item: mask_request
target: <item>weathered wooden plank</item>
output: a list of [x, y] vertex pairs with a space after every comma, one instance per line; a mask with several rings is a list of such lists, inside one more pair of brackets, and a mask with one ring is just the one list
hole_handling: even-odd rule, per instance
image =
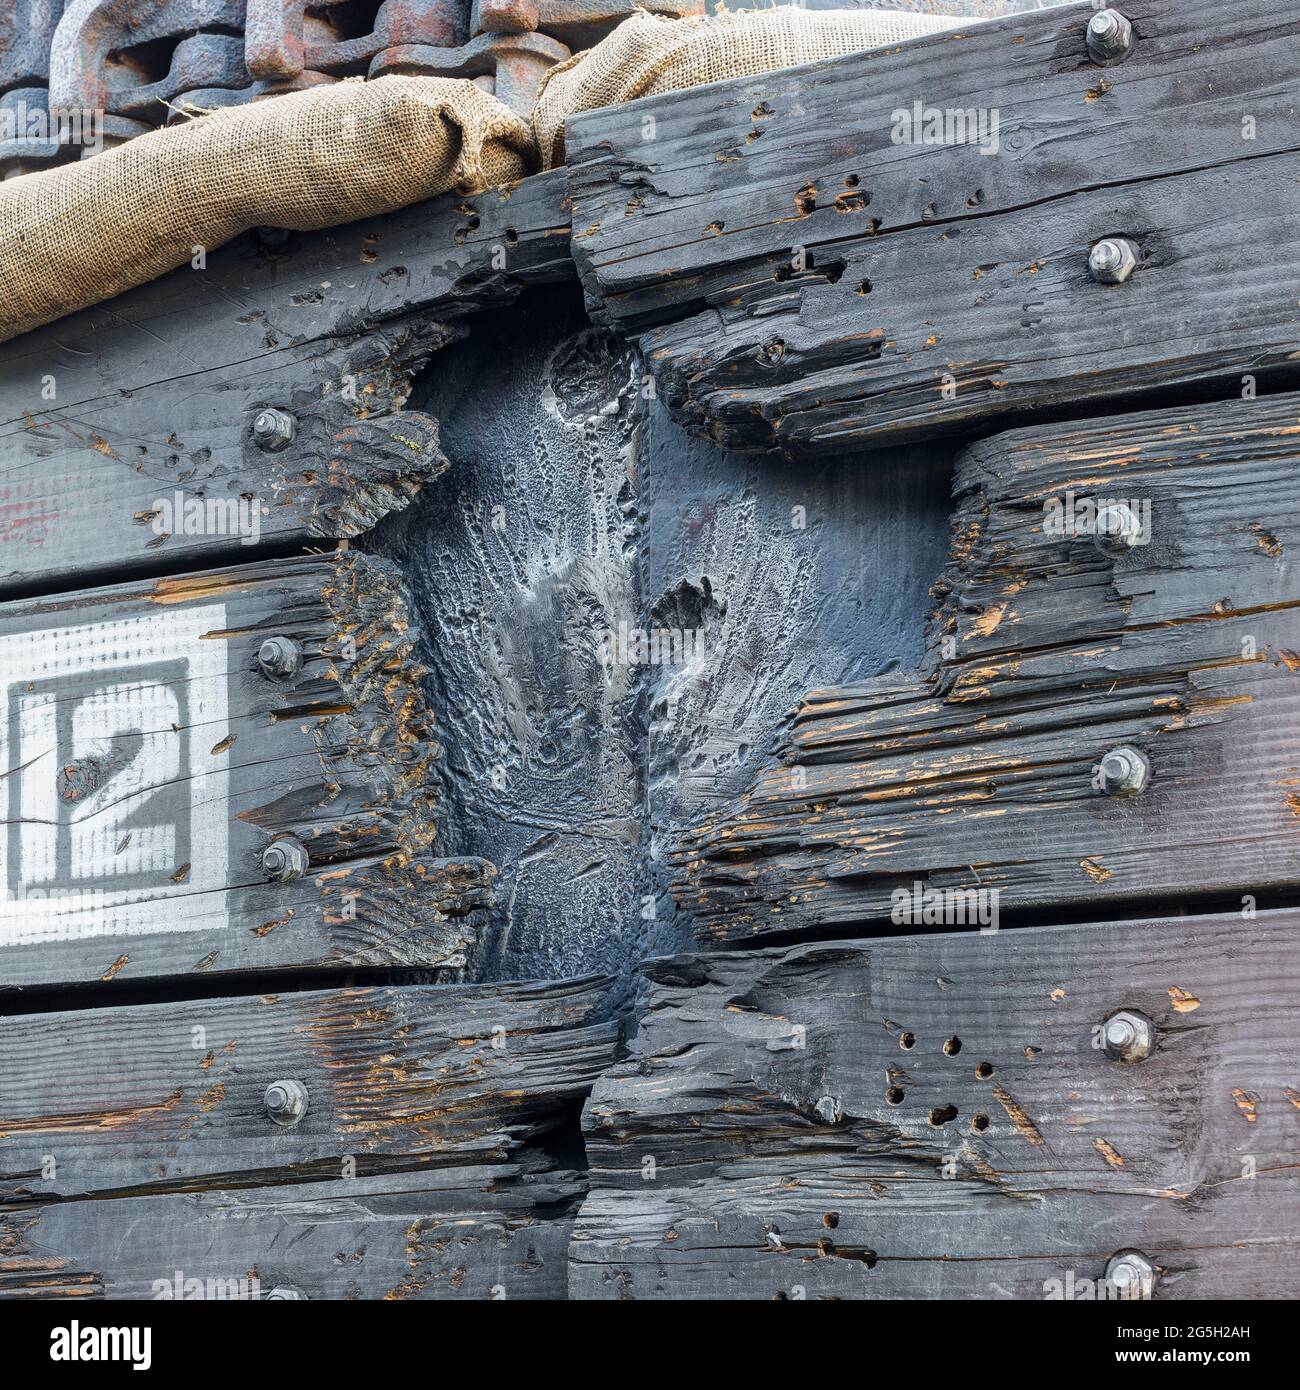
[[[1054, 1296], [1050, 1281], [1098, 1280], [1114, 1252], [1141, 1249], [1158, 1267], [1157, 1298], [1293, 1296], [1300, 1141], [1299, 1022], [1295, 1014], [1300, 913], [1286, 910], [1244, 921], [1231, 916], [912, 937], [664, 959], [646, 966], [652, 985], [630, 1056], [598, 1080], [583, 1116], [593, 1186], [575, 1229], [570, 1286], [573, 1297], [981, 1298]], [[1155, 1050], [1143, 1060], [1116, 1061], [1097, 1045], [1099, 1025], [1117, 1009], [1141, 1010], [1155, 1025]]]
[[[447, 467], [431, 417], [402, 409], [413, 378], [437, 349], [465, 333], [459, 321], [485, 307], [508, 303], [527, 285], [571, 275], [562, 171], [467, 198], [441, 199], [387, 217], [296, 237], [274, 251], [253, 234], [211, 254], [200, 269], [186, 269], [0, 346], [0, 589], [61, 585], [228, 558], [247, 559], [250, 546], [300, 544], [316, 537], [350, 537], [397, 508]], [[253, 420], [268, 405], [296, 417], [296, 436], [283, 450], [266, 451], [253, 440]]]
[[[413, 377], [454, 333], [441, 322], [409, 319], [352, 339], [326, 338], [204, 373], [189, 382], [168, 381], [75, 406], [39, 412], [0, 431], [1, 588], [73, 587], [91, 580], [254, 556], [258, 548], [299, 545], [324, 537], [354, 537], [411, 500], [421, 487], [447, 470], [435, 418], [403, 408]], [[262, 449], [254, 436], [254, 422], [267, 406], [293, 420], [291, 441], [281, 449]]]
[[535, 1154], [533, 1167], [521, 1162], [277, 1187], [0, 1208], [0, 1301], [37, 1298], [206, 1299], [283, 1297], [287, 1288], [308, 1299], [564, 1299], [567, 1295], [567, 1256], [576, 1205], [586, 1188], [582, 1174], [546, 1169]]
[[[0, 1080], [1, 1192], [9, 1203], [250, 1187], [363, 1177], [403, 1169], [500, 1165], [507, 1180], [522, 1146], [568, 1122], [597, 1074], [613, 1060], [618, 1024], [599, 1021], [607, 978], [591, 976], [576, 980], [469, 986], [407, 986], [269, 995], [11, 1017], [0, 1021], [5, 1066]], [[268, 1085], [294, 1079], [307, 1089], [306, 1114], [289, 1127], [272, 1121], [263, 1101]]]
[[[982, 441], [957, 464], [952, 545], [924, 670], [810, 694], [798, 712], [779, 767], [760, 774], [751, 793], [685, 837], [679, 851], [679, 896], [708, 934], [728, 940], [888, 920], [911, 884], [998, 893], [999, 912], [1290, 892], [1300, 883], [1300, 803], [1292, 732], [1300, 715], [1300, 580], [1291, 557], [1300, 543], [1294, 499], [1300, 397], [1277, 396], [1021, 431]], [[1122, 745], [1135, 747], [1151, 762], [1149, 785], [1136, 797], [1106, 795], [1096, 774], [1104, 755]], [[1101, 548], [1087, 531], [1088, 509], [1124, 503], [1146, 531], [1133, 546]], [[1078, 515], [1081, 534], [1054, 533], [1055, 520]]]
[[[726, 446], [803, 457], [992, 426], [1042, 408], [1078, 410], [1180, 384], [1234, 384], [1244, 372], [1285, 371], [1291, 379], [1300, 294], [1293, 55], [1300, 20], [1264, 0], [1226, 8], [1207, 0], [1137, 0], [1123, 7], [1137, 35], [1128, 59], [1108, 68], [1090, 62], [1084, 36], [1092, 6], [1057, 7], [815, 65], [662, 96], [574, 118], [567, 136], [577, 262], [594, 314], [638, 338], [666, 402], [687, 425]], [[1098, 284], [1087, 270], [1090, 247], [1116, 234], [1136, 242], [1139, 266], [1124, 284]], [[941, 144], [919, 135], [934, 111], [947, 123]]]
[[[182, 976], [207, 978], [255, 970], [337, 965], [457, 966], [475, 930], [474, 909], [488, 901], [491, 866], [479, 859], [441, 860], [434, 843], [437, 790], [430, 768], [438, 753], [402, 594], [392, 566], [356, 553], [275, 561], [8, 605], [0, 610], [0, 662], [5, 708], [0, 728], [7, 818], [0, 856], [0, 987]], [[292, 671], [280, 676], [259, 665], [263, 642], [282, 638]], [[310, 862], [295, 878], [263, 856], [273, 843], [301, 870], [299, 844]]]

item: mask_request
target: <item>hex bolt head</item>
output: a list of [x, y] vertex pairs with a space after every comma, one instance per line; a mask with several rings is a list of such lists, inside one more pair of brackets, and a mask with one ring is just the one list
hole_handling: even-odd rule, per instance
[[1134, 242], [1126, 237], [1103, 237], [1090, 250], [1088, 263], [1090, 274], [1099, 283], [1110, 285], [1120, 284], [1127, 280], [1137, 265], [1138, 249]]
[[1139, 1250], [1123, 1250], [1112, 1256], [1106, 1265], [1105, 1277], [1115, 1288], [1122, 1299], [1148, 1300], [1153, 1297], [1158, 1272], [1152, 1261]]
[[1153, 1022], [1139, 1011], [1123, 1009], [1112, 1014], [1103, 1022], [1102, 1033], [1103, 1049], [1111, 1059], [1126, 1062], [1137, 1062], [1149, 1057], [1154, 1049], [1156, 1031]]
[[259, 647], [257, 655], [258, 666], [266, 677], [277, 680], [287, 679], [298, 672], [302, 666], [303, 652], [301, 644], [294, 639], [279, 634], [265, 639]]
[[814, 1112], [825, 1125], [837, 1125], [843, 1120], [844, 1114], [842, 1105], [838, 1097], [828, 1096], [823, 1096], [815, 1103]]
[[1097, 510], [1092, 539], [1098, 548], [1108, 553], [1122, 553], [1142, 542], [1144, 538], [1144, 529], [1142, 521], [1130, 505], [1124, 502], [1103, 503]]
[[293, 1286], [275, 1286], [265, 1296], [265, 1301], [306, 1301], [308, 1296], [299, 1289]]
[[253, 421], [252, 432], [254, 441], [262, 450], [274, 452], [282, 450], [288, 446], [295, 437], [296, 425], [294, 417], [289, 413], [274, 407], [268, 407], [259, 411]]
[[1087, 27], [1086, 41], [1089, 54], [1094, 63], [1105, 66], [1120, 62], [1129, 55], [1133, 44], [1133, 30], [1131, 22], [1120, 12], [1111, 7], [1096, 12], [1091, 18]]
[[269, 879], [282, 883], [290, 882], [303, 876], [307, 871], [310, 861], [307, 849], [295, 836], [287, 835], [274, 840], [263, 849], [261, 857], [262, 869]]
[[304, 1084], [297, 1080], [279, 1080], [271, 1083], [264, 1092], [264, 1104], [268, 1115], [278, 1126], [289, 1127], [295, 1125], [306, 1115], [308, 1108], [308, 1091]]
[[1139, 750], [1127, 745], [1122, 745], [1107, 752], [1102, 758], [1099, 766], [1101, 790], [1108, 796], [1119, 797], [1131, 797], [1140, 794], [1149, 782], [1151, 774], [1151, 766], [1147, 757]]

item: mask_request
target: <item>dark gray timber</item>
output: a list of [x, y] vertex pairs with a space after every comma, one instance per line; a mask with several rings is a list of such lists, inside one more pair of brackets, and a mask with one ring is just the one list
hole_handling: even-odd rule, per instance
[[[665, 959], [646, 966], [652, 986], [630, 1056], [599, 1079], [583, 1115], [592, 1186], [574, 1231], [570, 1283], [573, 1298], [1089, 1298], [1115, 1251], [1140, 1248], [1160, 1269], [1156, 1298], [1292, 1297], [1298, 1237], [1290, 1217], [1300, 1193], [1295, 1157], [1300, 1091], [1294, 1063], [1300, 1032], [1295, 1010], [1300, 914], [1288, 910], [1244, 920], [1231, 916], [857, 941]], [[1156, 1024], [1156, 1051], [1141, 1062], [1115, 1062], [1095, 1042], [1101, 1021], [1119, 1008], [1143, 1010]]]
[[[1276, 396], [1013, 432], [975, 444], [957, 462], [952, 544], [922, 670], [809, 693], [795, 715], [779, 765], [759, 775], [752, 791], [684, 837], [678, 849], [678, 898], [708, 937], [735, 940], [890, 920], [899, 888], [997, 890], [1001, 912], [1231, 896], [1247, 899], [1300, 886], [1300, 783], [1292, 737], [1300, 711], [1300, 587], [1291, 558], [1300, 546], [1300, 522], [1294, 505], [1300, 396]], [[1086, 531], [1088, 506], [1125, 501], [1147, 526], [1145, 541], [1109, 554]], [[1150, 784], [1136, 797], [1106, 796], [1095, 781], [1104, 754], [1131, 745], [1151, 761]], [[1079, 535], [1053, 534], [1051, 523], [1068, 509]]]
[[[255, 970], [358, 965], [458, 967], [477, 930], [478, 909], [490, 901], [491, 866], [479, 858], [439, 858], [435, 841], [437, 745], [397, 571], [384, 561], [346, 554], [281, 560], [12, 604], [0, 609], [5, 815], [0, 906], [0, 988], [175, 976], [204, 979]], [[304, 876], [273, 882], [261, 858], [268, 845], [289, 835], [305, 847], [311, 861]], [[260, 647], [272, 635], [297, 644], [301, 668], [280, 678], [259, 666]]]
[[[251, 1187], [370, 1176], [400, 1169], [444, 1169], [499, 1165], [507, 1179], [522, 1147], [568, 1122], [598, 1073], [613, 1061], [618, 1024], [598, 1021], [607, 978], [591, 976], [576, 980], [477, 987], [421, 985], [216, 999], [0, 1019], [5, 1068], [0, 1079], [0, 1193], [7, 1204]], [[263, 1104], [266, 1087], [278, 1080], [297, 1080], [308, 1090], [307, 1113], [289, 1128], [272, 1121]]]
[[[841, 459], [794, 471], [761, 457], [729, 455], [683, 433], [656, 401], [643, 402], [635, 358], [584, 319], [576, 286], [563, 284], [476, 320], [471, 337], [444, 350], [411, 403], [437, 417], [453, 471], [365, 542], [395, 559], [410, 584], [442, 745], [444, 853], [481, 855], [499, 866], [498, 906], [469, 963], [473, 978], [552, 978], [599, 968], [635, 987], [635, 962], [690, 946], [690, 921], [673, 910], [666, 848], [706, 809], [715, 813], [744, 791], [772, 752], [779, 723], [807, 689], [920, 663], [928, 590], [946, 557], [951, 461], [942, 446]], [[619, 657], [617, 633], [674, 630], [701, 635], [689, 660], [633, 664]]]
[[[1294, 380], [1294, 345], [1300, 325], [1300, 187], [1293, 60], [1300, 20], [1265, 0], [1226, 7], [1213, 0], [1138, 0], [1124, 7], [1137, 36], [1129, 59], [1105, 69], [1089, 61], [1084, 36], [1092, 5], [1058, 7], [785, 71], [650, 98], [575, 118], [567, 128], [576, 261], [595, 317], [638, 338], [665, 402], [690, 427], [726, 447], [805, 457], [1010, 423], [1035, 410], [1073, 411], [1189, 383], [1233, 389], [1242, 374], [1276, 371]], [[1097, 284], [1087, 270], [1091, 245], [1114, 234], [1136, 241], [1139, 265], [1125, 284]], [[951, 124], [945, 143], [906, 138], [917, 105]]]
[[[253, 234], [212, 253], [203, 269], [182, 268], [148, 285], [0, 345], [0, 588], [63, 587], [134, 573], [251, 557], [250, 546], [300, 544], [317, 537], [352, 537], [398, 508], [446, 468], [434, 419], [404, 408], [411, 381], [437, 349], [465, 334], [461, 320], [485, 307], [511, 302], [526, 285], [572, 276], [562, 170], [466, 198], [443, 198], [382, 218], [295, 237], [274, 251]], [[298, 435], [282, 452], [264, 451], [252, 440], [253, 419], [267, 405], [297, 416]], [[206, 510], [206, 521], [182, 523], [177, 496]], [[213, 509], [244, 508], [224, 523]], [[247, 508], [258, 510], [254, 537]]]
[[[614, 1059], [617, 1024], [598, 1022], [608, 979], [472, 987], [418, 986], [226, 1000], [31, 1017], [0, 1022], [7, 1065], [0, 1081], [0, 1298], [258, 1298], [288, 1287], [309, 1298], [565, 1298], [566, 1252], [586, 1174], [574, 1170], [571, 1133], [593, 1078]], [[267, 1083], [290, 1078], [307, 1087], [307, 1115], [290, 1129], [273, 1124], [262, 1104]], [[57, 1053], [68, 1069], [50, 1068]]]
[[82, 1299], [257, 1299], [289, 1287], [309, 1299], [455, 1300], [564, 1299], [567, 1295], [567, 1256], [576, 1205], [585, 1191], [584, 1175], [518, 1160], [405, 1174], [260, 1188], [0, 1208], [0, 1300], [64, 1297]]

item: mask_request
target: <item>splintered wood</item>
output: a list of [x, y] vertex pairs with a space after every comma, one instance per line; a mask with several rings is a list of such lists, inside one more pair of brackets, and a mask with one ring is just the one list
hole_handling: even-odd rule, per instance
[[[676, 852], [677, 895], [707, 936], [729, 941], [870, 923], [908, 924], [896, 911], [919, 883], [928, 891], [996, 895], [1000, 915], [1168, 896], [1216, 898], [1290, 891], [1300, 882], [1300, 821], [1292, 731], [1300, 717], [1300, 583], [1287, 559], [1300, 543], [1293, 497], [1300, 397], [1285, 395], [1013, 432], [972, 445], [958, 461], [950, 561], [937, 586], [925, 669], [806, 695], [776, 766], [760, 774], [751, 792], [684, 837]], [[1150, 782], [1140, 796], [1107, 795], [1098, 782], [1102, 761], [1115, 749], [1132, 747], [1150, 762]], [[1132, 517], [1134, 543], [1097, 534], [1100, 513]]]
[[[9, 677], [4, 687], [6, 829], [0, 900], [0, 988], [334, 965], [459, 966], [476, 930], [475, 910], [489, 903], [492, 868], [483, 860], [439, 858], [435, 846], [437, 745], [396, 573], [382, 561], [352, 555], [284, 560], [7, 605], [0, 610], [0, 654]], [[267, 848], [287, 840], [304, 847], [308, 869], [279, 879], [268, 871]], [[299, 664], [283, 676], [260, 664], [267, 638], [281, 642]]]

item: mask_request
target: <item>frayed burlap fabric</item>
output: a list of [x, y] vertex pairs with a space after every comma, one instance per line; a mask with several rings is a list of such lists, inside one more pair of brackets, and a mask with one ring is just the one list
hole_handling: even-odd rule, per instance
[[524, 176], [533, 164], [532, 139], [524, 123], [501, 102], [468, 80], [389, 76], [370, 82], [341, 82], [214, 112], [138, 138], [93, 158], [0, 183], [0, 341], [100, 301], [194, 260], [197, 247], [209, 251], [251, 227], [262, 225], [297, 230], [318, 229], [386, 212], [448, 191], [469, 192]]
[[533, 112], [533, 127], [544, 169], [564, 162], [564, 122], [568, 116], [650, 95], [796, 65], [881, 46], [968, 24], [971, 20], [888, 10], [809, 11], [796, 7], [778, 8], [670, 20], [639, 10], [593, 48], [554, 67], [545, 75]]

